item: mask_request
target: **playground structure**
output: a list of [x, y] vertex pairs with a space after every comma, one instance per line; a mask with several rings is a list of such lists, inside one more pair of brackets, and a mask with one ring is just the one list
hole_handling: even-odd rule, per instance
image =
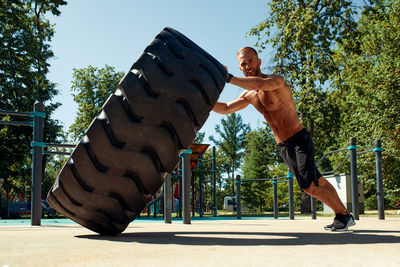
[[[191, 184], [191, 196], [192, 216], [194, 218], [196, 210], [201, 218], [204, 214], [205, 205], [204, 200], [205, 196], [204, 187], [204, 174], [207, 172], [211, 172], [211, 180], [212, 186], [211, 201], [212, 205], [210, 208], [212, 211], [213, 216], [217, 216], [216, 189], [215, 149], [215, 147], [212, 147], [212, 158], [206, 160], [212, 162], [211, 170], [204, 170], [204, 164], [205, 160], [203, 158], [204, 153], [208, 149], [209, 145], [205, 144], [192, 144], [187, 152], [190, 156], [190, 160]], [[182, 174], [183, 170], [182, 165], [183, 162], [182, 159], [176, 171], [171, 174], [171, 179], [176, 178], [177, 182], [174, 189], [179, 188], [177, 201], [178, 200], [179, 205], [177, 211], [178, 217], [182, 217], [182, 198], [180, 197], [182, 194]], [[195, 185], [196, 177], [198, 178], [198, 186]], [[165, 188], [165, 190], [170, 190], [173, 188]]]
[[[195, 169], [197, 163], [199, 167], [199, 211], [200, 218], [203, 214], [202, 181], [202, 174], [204, 170], [202, 170], [202, 155], [209, 145], [192, 145], [194, 150], [190, 149], [181, 153], [181, 160], [178, 166], [181, 166], [178, 170], [178, 184], [180, 189], [179, 198], [179, 204], [178, 213], [181, 214], [181, 208], [182, 210], [183, 224], [191, 224], [191, 211], [195, 212], [192, 209], [192, 204], [194, 209], [194, 201], [191, 205], [191, 200], [193, 200], [193, 195], [190, 194], [191, 186], [193, 191], [194, 171], [190, 175], [191, 169]], [[171, 174], [166, 174], [163, 187], [164, 197], [164, 223], [172, 223], [172, 207], [173, 199], [171, 178]], [[212, 149], [213, 157], [209, 160], [212, 160], [212, 171], [211, 169], [213, 188], [213, 217], [217, 216], [216, 194], [215, 193], [216, 189], [215, 150], [214, 146]]]
[[[215, 147], [212, 148], [213, 157], [204, 161], [203, 156], [209, 146], [208, 144], [191, 144], [188, 150], [187, 150], [182, 153], [188, 153], [190, 156], [191, 189], [191, 194], [192, 216], [194, 217], [197, 211], [200, 217], [202, 217], [204, 213], [204, 209], [205, 205], [204, 200], [205, 196], [204, 187], [204, 173], [211, 172], [212, 187], [210, 197], [212, 204], [213, 202], [211, 209], [216, 216], [216, 205], [215, 190], [216, 186], [215, 177], [216, 170], [215, 169]], [[182, 154], [181, 154], [179, 163], [173, 172], [170, 173], [172, 184], [171, 183], [172, 188], [168, 187], [168, 190], [173, 190], [174, 197], [178, 202], [176, 210], [178, 218], [182, 218], [182, 197], [181, 199], [182, 191]], [[161, 202], [163, 202], [162, 197], [165, 191], [163, 186], [161, 194], [156, 197], [146, 205], [145, 211], [146, 209], [149, 217], [152, 212], [155, 217], [158, 211], [153, 207]], [[206, 161], [212, 161], [211, 170], [205, 170], [203, 166]], [[147, 208], [151, 206], [151, 211]], [[199, 184], [196, 184], [197, 180]]]
[[[189, 197], [189, 201], [191, 206], [191, 217], [195, 217], [196, 211], [201, 218], [207, 211], [204, 210], [206, 206], [204, 201], [205, 197], [204, 186], [204, 174], [208, 172], [211, 173], [211, 190], [209, 196], [211, 207], [209, 207], [213, 217], [217, 217], [216, 188], [216, 180], [215, 147], [212, 147], [212, 156], [209, 160], [204, 160], [203, 155], [210, 145], [206, 144], [192, 144], [188, 150], [184, 151], [181, 155], [181, 159], [176, 169], [171, 173], [166, 175], [161, 195], [149, 203], [146, 208], [152, 207], [153, 214], [156, 216], [157, 210], [156, 206], [161, 204], [164, 216], [166, 217], [166, 221], [170, 221], [172, 208], [175, 204], [176, 200], [178, 204], [176, 208], [177, 217], [182, 218], [183, 203], [184, 203], [183, 191], [184, 176], [190, 175], [190, 180], [185, 182], [190, 184], [189, 189], [191, 193]], [[189, 154], [189, 174], [187, 174], [187, 170], [183, 167], [185, 154]], [[211, 170], [205, 170], [203, 166], [205, 161], [211, 161]], [[150, 209], [147, 209], [148, 213], [150, 217]], [[195, 183], [196, 179], [198, 182], [197, 186]], [[176, 182], [174, 187], [173, 180]]]

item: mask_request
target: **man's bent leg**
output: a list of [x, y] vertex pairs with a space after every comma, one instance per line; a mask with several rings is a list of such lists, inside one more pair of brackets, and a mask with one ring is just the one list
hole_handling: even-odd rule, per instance
[[319, 186], [316, 186], [313, 181], [309, 188], [304, 189], [305, 192], [310, 195], [318, 199], [322, 202], [327, 205], [333, 210], [335, 214], [340, 214], [344, 215], [348, 214], [347, 210], [341, 201], [335, 189], [324, 177], [320, 177], [318, 180]]
[[316, 186], [313, 181], [310, 187], [303, 190], [312, 196], [317, 198], [325, 204], [332, 208], [336, 215], [332, 224], [327, 225], [323, 228], [326, 230], [335, 231], [347, 231], [348, 227], [355, 225], [354, 219], [352, 215], [348, 214], [347, 210], [341, 201], [335, 189], [325, 178], [321, 176], [318, 181], [319, 185], [320, 186]]

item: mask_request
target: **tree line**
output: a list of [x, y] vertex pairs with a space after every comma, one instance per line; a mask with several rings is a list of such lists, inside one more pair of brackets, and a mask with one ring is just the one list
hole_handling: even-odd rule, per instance
[[[400, 201], [400, 82], [400, 0], [362, 1], [358, 7], [353, 1], [287, 0], [271, 0], [268, 4], [270, 10], [265, 19], [246, 34], [257, 37], [256, 48], [261, 52], [268, 46], [274, 49], [274, 58], [269, 66], [263, 66], [263, 71], [282, 75], [290, 85], [302, 124], [312, 133], [317, 159], [327, 151], [347, 147], [351, 136], [357, 137], [358, 150], [373, 149], [374, 139], [381, 139], [383, 146], [383, 168], [385, 203], [388, 208], [397, 208]], [[67, 131], [63, 132], [59, 122], [51, 118], [52, 112], [61, 104], [51, 101], [58, 92], [56, 85], [46, 78], [50, 61], [54, 56], [51, 50], [51, 40], [56, 28], [45, 18], [47, 14], [60, 15], [59, 9], [66, 1], [51, 1], [5, 0], [0, 3], [0, 90], [0, 109], [23, 111], [31, 110], [35, 101], [46, 102], [45, 143], [63, 140], [76, 141], [84, 134], [86, 128], [98, 113], [109, 94], [113, 92], [124, 74], [109, 66], [97, 67], [91, 66], [73, 70], [72, 93], [79, 106], [75, 121]], [[219, 207], [224, 196], [235, 194], [234, 179], [236, 174], [251, 179], [286, 175], [287, 169], [279, 157], [271, 131], [267, 125], [259, 129], [252, 129], [240, 115], [234, 113], [221, 120], [210, 140], [204, 140], [204, 133], [198, 133], [196, 142], [213, 142], [217, 148], [217, 174]], [[28, 151], [32, 136], [30, 128], [5, 126], [0, 126], [0, 176], [4, 181], [1, 194], [12, 201], [20, 195], [30, 197], [31, 161]], [[247, 206], [254, 210], [262, 212], [270, 209], [272, 204], [272, 186], [270, 182], [253, 182], [243, 184], [243, 197]], [[376, 193], [374, 157], [372, 153], [360, 156], [358, 162], [360, 173], [359, 178], [364, 184], [367, 208], [376, 208]], [[43, 193], [46, 193], [62, 164], [63, 158], [50, 157], [48, 161]], [[323, 171], [332, 169], [343, 159], [335, 154], [328, 157], [320, 166]], [[307, 200], [307, 196], [296, 190], [298, 208]], [[285, 204], [285, 186], [280, 185], [281, 201]], [[349, 164], [344, 164], [338, 172], [348, 172]], [[212, 157], [209, 149], [203, 158]], [[12, 119], [2, 115], [2, 120]]]

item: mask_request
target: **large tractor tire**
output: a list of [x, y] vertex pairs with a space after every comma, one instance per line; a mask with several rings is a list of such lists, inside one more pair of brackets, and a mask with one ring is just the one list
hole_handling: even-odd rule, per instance
[[165, 28], [145, 50], [119, 84], [115, 93], [110, 96], [103, 106], [100, 114], [91, 123], [84, 136], [76, 146], [48, 194], [47, 200], [54, 209], [87, 228], [98, 233], [106, 235], [115, 235], [125, 230], [129, 223], [133, 221], [163, 184], [165, 174], [174, 170], [179, 161], [179, 155], [181, 151], [189, 148], [197, 132], [203, 125], [217, 101], [224, 86], [227, 73], [223, 66], [214, 58], [182, 34], [172, 28]]

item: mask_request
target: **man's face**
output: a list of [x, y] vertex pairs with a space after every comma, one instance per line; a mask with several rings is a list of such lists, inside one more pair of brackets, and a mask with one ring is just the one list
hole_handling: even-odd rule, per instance
[[240, 69], [246, 77], [251, 76], [257, 76], [261, 73], [260, 68], [261, 61], [253, 51], [249, 49], [245, 49], [238, 54], [237, 58], [239, 63], [239, 67]]

